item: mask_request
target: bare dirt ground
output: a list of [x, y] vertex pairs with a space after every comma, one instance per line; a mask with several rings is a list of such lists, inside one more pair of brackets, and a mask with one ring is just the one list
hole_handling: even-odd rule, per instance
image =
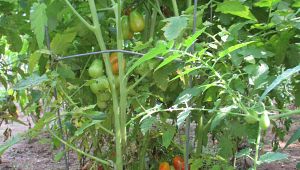
[[[53, 150], [50, 142], [52, 138], [46, 134], [42, 134], [39, 138], [31, 140], [26, 139], [7, 150], [1, 157], [0, 170], [61, 170], [65, 169], [65, 165], [63, 159], [59, 162], [54, 162], [54, 156], [59, 150]], [[296, 169], [296, 165], [300, 160], [300, 142], [291, 145], [286, 149], [281, 152], [288, 154], [289, 156], [287, 160], [275, 162], [268, 164], [263, 165], [258, 169], [263, 170], [292, 170]], [[7, 127], [11, 128], [13, 137], [16, 134], [21, 133], [29, 129], [28, 127], [17, 123], [10, 123], [5, 125], [3, 123], [0, 128], [0, 146], [3, 142], [4, 138], [3, 133]], [[79, 164], [75, 154], [71, 152], [70, 157], [70, 170], [75, 170], [79, 169]], [[288, 135], [286, 136], [285, 141], [287, 141], [290, 137], [300, 126], [300, 115], [294, 119], [299, 120], [292, 127]], [[266, 145], [264, 151], [271, 151], [271, 144], [272, 134], [268, 133], [264, 140]], [[285, 146], [285, 142], [281, 142], [280, 145], [281, 147]]]

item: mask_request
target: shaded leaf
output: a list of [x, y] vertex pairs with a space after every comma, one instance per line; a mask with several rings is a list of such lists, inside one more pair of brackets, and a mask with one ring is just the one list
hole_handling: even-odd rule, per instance
[[173, 126], [167, 126], [167, 127], [163, 132], [162, 138], [162, 142], [164, 147], [168, 148], [168, 147], [173, 139], [174, 136], [176, 132], [176, 128]]
[[141, 131], [143, 134], [144, 135], [151, 129], [153, 125], [156, 121], [156, 118], [151, 116], [147, 116], [145, 119], [144, 117], [141, 123], [141, 127], [140, 125], [141, 129]]
[[284, 150], [286, 148], [291, 144], [299, 140], [297, 139], [300, 139], [300, 127], [290, 138], [287, 142], [285, 146], [284, 145]]
[[62, 34], [57, 33], [51, 42], [50, 46], [52, 51], [56, 54], [63, 55], [67, 52], [67, 50], [71, 44], [71, 43], [74, 39], [77, 33], [76, 34], [75, 30], [69, 29]]
[[272, 90], [284, 80], [289, 78], [290, 77], [294, 74], [300, 71], [300, 65], [299, 65], [295, 67], [287, 70], [285, 71], [274, 80], [271, 85], [268, 86], [262, 95], [261, 94], [260, 101], [261, 101], [265, 98], [268, 93]]
[[91, 122], [87, 122], [82, 125], [82, 127], [81, 127], [75, 132], [75, 136], [79, 136], [83, 134], [86, 129], [98, 123], [103, 122], [100, 120], [94, 120]]

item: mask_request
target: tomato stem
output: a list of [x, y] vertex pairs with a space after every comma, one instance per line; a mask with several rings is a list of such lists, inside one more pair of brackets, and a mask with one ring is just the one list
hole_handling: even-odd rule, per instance
[[261, 137], [261, 130], [262, 130], [260, 126], [258, 128], [258, 134], [255, 147], [256, 148], [255, 152], [254, 165], [253, 169], [256, 170], [257, 168], [258, 158], [259, 152], [259, 148]]

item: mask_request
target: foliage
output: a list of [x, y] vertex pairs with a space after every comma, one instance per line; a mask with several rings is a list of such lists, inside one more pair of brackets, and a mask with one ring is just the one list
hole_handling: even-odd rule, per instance
[[[299, 114], [299, 110], [287, 111], [290, 105], [300, 106], [300, 85], [299, 80], [300, 26], [298, 1], [282, 0], [236, 1], [199, 1], [196, 12], [191, 0], [143, 1], [124, 0], [110, 1], [91, 0], [85, 1], [62, 1], [48, 0], [40, 1], [26, 0], [14, 1], [0, 0], [0, 51], [0, 82], [5, 90], [0, 109], [1, 119], [25, 123], [18, 119], [15, 103], [19, 103], [22, 113], [34, 117], [35, 128], [27, 134], [35, 134], [46, 128], [53, 137], [53, 145], [57, 147], [64, 146], [77, 152], [82, 166], [86, 164], [86, 158], [93, 161], [95, 166], [100, 162], [104, 168], [129, 169], [144, 169], [146, 165], [151, 169], [158, 169], [160, 162], [171, 162], [173, 157], [177, 155], [187, 156], [192, 169], [218, 169], [222, 166], [232, 170], [237, 165], [230, 163], [252, 157], [254, 170], [261, 164], [288, 158], [275, 150], [279, 148], [278, 140], [282, 140], [289, 129], [294, 114]], [[259, 154], [263, 133], [270, 125], [276, 136], [272, 152]], [[189, 119], [195, 133], [188, 147], [184, 143], [191, 137], [181, 131], [186, 128]], [[1, 153], [24, 137], [12, 137], [0, 149]], [[299, 139], [299, 129], [288, 141], [286, 147]], [[65, 152], [61, 152], [54, 157], [57, 161], [64, 157]], [[101, 50], [101, 55], [88, 53]], [[115, 57], [110, 60], [111, 53]]]

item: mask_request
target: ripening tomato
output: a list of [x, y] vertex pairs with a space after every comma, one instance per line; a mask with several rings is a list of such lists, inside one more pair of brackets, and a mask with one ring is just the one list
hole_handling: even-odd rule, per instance
[[[110, 62], [112, 66], [112, 70], [114, 75], [118, 75], [119, 73], [119, 69], [118, 60], [117, 53], [112, 53], [110, 56]], [[123, 70], [125, 69], [125, 58], [124, 58], [122, 66]]]
[[121, 18], [121, 22], [122, 32], [124, 40], [127, 40], [132, 38], [133, 36], [133, 34], [130, 29], [128, 16], [124, 16]]
[[173, 159], [173, 163], [175, 170], [184, 170], [184, 159], [183, 158], [179, 156], [175, 156]]
[[137, 11], [135, 10], [131, 12], [129, 16], [130, 29], [134, 32], [140, 32], [144, 30], [145, 26], [145, 22], [143, 16]]
[[170, 170], [170, 166], [168, 162], [161, 162], [159, 166], [159, 170]]

